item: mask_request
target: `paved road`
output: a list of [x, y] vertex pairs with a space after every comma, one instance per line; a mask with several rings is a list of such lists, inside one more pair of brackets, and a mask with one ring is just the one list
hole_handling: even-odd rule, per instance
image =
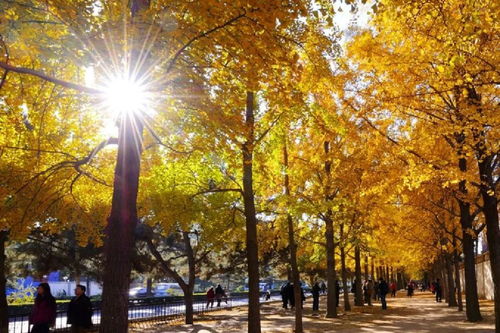
[[[419, 293], [411, 299], [405, 297], [401, 291], [401, 297], [388, 299], [389, 310], [381, 311], [380, 303], [375, 302], [373, 307], [354, 307], [353, 311], [345, 313], [339, 307], [339, 318], [325, 318], [325, 298], [320, 299], [320, 312], [312, 312], [310, 298], [304, 307], [303, 324], [305, 332], [312, 333], [408, 333], [494, 333], [494, 318], [492, 314], [493, 302], [481, 302], [482, 313], [485, 319], [479, 323], [470, 323], [465, 321], [465, 313], [456, 311], [456, 308], [448, 308], [446, 303], [436, 303], [430, 293]], [[188, 333], [194, 332], [201, 333], [247, 333], [247, 312], [245, 306], [228, 311], [214, 312], [203, 317], [203, 321], [191, 326], [183, 325], [171, 326], [148, 330], [140, 330], [141, 333], [161, 333], [165, 332]], [[294, 323], [294, 311], [282, 309], [278, 303], [261, 306], [261, 324], [263, 333], [287, 333], [292, 332]]]

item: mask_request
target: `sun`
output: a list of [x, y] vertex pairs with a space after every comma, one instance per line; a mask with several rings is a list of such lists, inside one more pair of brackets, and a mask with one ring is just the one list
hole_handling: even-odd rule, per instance
[[103, 105], [105, 109], [111, 113], [114, 119], [118, 119], [121, 115], [133, 113], [137, 115], [142, 115], [147, 111], [150, 106], [151, 98], [145, 86], [139, 81], [126, 75], [118, 75], [109, 79], [103, 90]]

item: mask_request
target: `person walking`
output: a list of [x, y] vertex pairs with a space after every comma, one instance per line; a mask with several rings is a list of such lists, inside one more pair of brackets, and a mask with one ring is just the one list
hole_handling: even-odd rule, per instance
[[365, 285], [366, 301], [370, 307], [371, 305], [372, 307], [372, 297], [374, 289], [373, 281], [370, 278], [369, 280], [365, 282]]
[[441, 279], [437, 278], [435, 284], [435, 292], [436, 302], [442, 302], [442, 288], [440, 284], [440, 280]]
[[77, 285], [75, 289], [75, 296], [70, 302], [68, 306], [67, 315], [67, 323], [71, 325], [71, 333], [80, 333], [87, 332], [91, 328], [92, 324], [92, 305], [90, 300], [85, 293], [86, 291], [86, 287], [82, 285]]
[[390, 285], [391, 297], [396, 297], [397, 287], [397, 286], [395, 282], [396, 281], [392, 281]]
[[223, 298], [225, 294], [224, 289], [220, 286], [222, 285], [218, 284], [215, 290], [215, 297], [217, 301], [217, 307], [220, 307], [222, 299]]
[[378, 300], [379, 298], [379, 285], [378, 281], [374, 281], [373, 286], [374, 284], [374, 289], [373, 298], [374, 300]]
[[214, 287], [210, 287], [206, 294], [207, 298], [207, 309], [210, 305], [211, 308], [213, 308], [215, 298], [215, 294]]
[[386, 281], [381, 277], [379, 280], [378, 288], [379, 292], [379, 295], [382, 307], [382, 310], [386, 310], [387, 309], [386, 296], [389, 291], [389, 287]]
[[321, 286], [321, 291], [323, 295], [325, 295], [327, 290], [327, 287], [324, 281], [322, 281]]
[[288, 308], [288, 288], [290, 284], [290, 282], [286, 282], [288, 283], [282, 285], [280, 291], [280, 293], [282, 298], [283, 308], [286, 309]]
[[413, 286], [411, 282], [409, 282], [407, 286], [407, 296], [411, 298], [413, 295]]
[[336, 280], [335, 283], [335, 287], [336, 303], [336, 307], [339, 307], [340, 295], [340, 285], [338, 280]]
[[55, 325], [56, 313], [56, 302], [54, 297], [52, 296], [49, 284], [47, 283], [40, 283], [37, 289], [37, 295], [35, 299], [34, 306], [31, 314], [29, 318], [29, 324], [33, 326], [30, 331], [32, 333], [48, 333], [50, 328]]
[[313, 305], [313, 311], [318, 311], [319, 309], [319, 300], [321, 289], [321, 288], [318, 282], [316, 282], [313, 287], [312, 289]]
[[295, 306], [295, 300], [294, 289], [294, 285], [293, 283], [289, 283], [288, 285], [287, 283], [287, 298], [291, 308], [293, 309]]

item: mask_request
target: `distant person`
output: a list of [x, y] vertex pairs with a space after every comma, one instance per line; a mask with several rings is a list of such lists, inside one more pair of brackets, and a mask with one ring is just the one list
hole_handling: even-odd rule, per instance
[[339, 307], [340, 299], [340, 285], [338, 280], [336, 280], [335, 283], [335, 287], [336, 303], [336, 307]]
[[318, 282], [317, 282], [313, 285], [312, 289], [313, 305], [313, 311], [318, 311], [319, 309], [319, 300], [321, 289], [321, 288]]
[[326, 294], [327, 288], [327, 287], [324, 281], [322, 281], [321, 286], [321, 288], [322, 294]]
[[289, 283], [287, 286], [287, 296], [289, 304], [292, 309], [295, 307], [295, 302], [294, 289], [294, 285], [293, 283]]
[[379, 295], [382, 307], [382, 310], [386, 310], [387, 309], [386, 296], [389, 291], [389, 287], [386, 281], [381, 277], [378, 284]]
[[302, 283], [299, 283], [300, 290], [301, 302], [301, 307], [303, 310], [303, 305], [306, 299], [303, 287], [302, 288]]
[[209, 308], [207, 307], [213, 308], [215, 297], [215, 292], [213, 287], [210, 287], [206, 294], [207, 298], [207, 306], [205, 307]]
[[265, 294], [265, 300], [267, 301], [271, 299], [271, 290], [269, 289], [268, 288]]
[[378, 281], [374, 281], [373, 286], [374, 284], [374, 286], [373, 290], [374, 288], [373, 298], [374, 300], [378, 300], [379, 298], [379, 285]]
[[413, 295], [414, 290], [413, 285], [410, 281], [407, 285], [407, 296], [411, 298]]
[[35, 299], [34, 306], [31, 314], [29, 318], [29, 324], [33, 324], [30, 333], [48, 333], [50, 328], [55, 325], [56, 313], [56, 302], [54, 297], [52, 296], [49, 284], [47, 283], [40, 283], [37, 289], [37, 295]]
[[283, 308], [286, 309], [288, 308], [288, 289], [290, 282], [288, 282], [282, 285], [280, 290], [280, 294], [282, 298]]
[[442, 302], [442, 288], [440, 283], [440, 279], [438, 278], [437, 277], [435, 284], [435, 290], [436, 302]]
[[225, 296], [225, 292], [223, 288], [222, 288], [220, 284], [218, 284], [215, 290], [215, 295], [217, 302], [217, 307], [220, 307], [221, 302], [223, 297]]
[[92, 305], [89, 298], [85, 295], [86, 287], [82, 285], [77, 285], [75, 289], [75, 297], [71, 301], [68, 306], [67, 315], [67, 323], [71, 325], [71, 333], [80, 333], [87, 332], [91, 328], [92, 324]]
[[397, 286], [395, 282], [396, 281], [392, 281], [390, 285], [391, 297], [396, 297], [397, 287]]
[[365, 281], [364, 289], [365, 297], [365, 302], [370, 306], [372, 306], [372, 301], [373, 287], [373, 283], [371, 279], [367, 279], [369, 280]]

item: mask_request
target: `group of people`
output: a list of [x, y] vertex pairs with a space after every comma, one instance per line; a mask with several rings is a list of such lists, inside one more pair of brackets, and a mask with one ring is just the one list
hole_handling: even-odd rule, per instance
[[226, 304], [228, 303], [227, 298], [225, 291], [219, 283], [215, 289], [214, 288], [213, 286], [209, 288], [206, 295], [207, 299], [207, 303], [206, 307], [209, 308], [213, 308], [215, 300], [217, 301], [217, 307], [220, 307], [221, 305], [222, 300], [224, 299]]
[[[280, 294], [282, 298], [283, 306], [284, 309], [288, 309], [288, 304], [292, 308], [296, 307], [295, 306], [294, 286], [292, 282], [288, 282], [284, 284], [283, 284], [280, 290]], [[301, 299], [301, 305], [303, 308], [303, 302], [304, 302], [306, 298], [305, 297], [304, 291], [301, 285], [299, 285], [300, 287]]]
[[370, 279], [366, 280], [363, 285], [364, 302], [370, 306], [372, 306], [372, 299], [376, 300], [380, 300], [383, 310], [387, 309], [386, 295], [391, 291], [391, 296], [395, 297], [397, 289], [396, 285], [393, 281], [390, 285], [381, 277], [378, 281]]
[[[55, 326], [56, 316], [56, 301], [52, 294], [48, 283], [42, 283], [38, 286], [34, 306], [32, 312], [29, 318], [29, 322], [32, 326], [30, 332], [33, 333], [44, 333], [49, 332], [50, 327]], [[69, 303], [67, 311], [67, 323], [71, 325], [71, 332], [78, 333], [86, 332], [92, 325], [92, 305], [90, 299], [85, 295], [86, 287], [82, 285], [76, 285], [75, 291], [75, 296]]]

